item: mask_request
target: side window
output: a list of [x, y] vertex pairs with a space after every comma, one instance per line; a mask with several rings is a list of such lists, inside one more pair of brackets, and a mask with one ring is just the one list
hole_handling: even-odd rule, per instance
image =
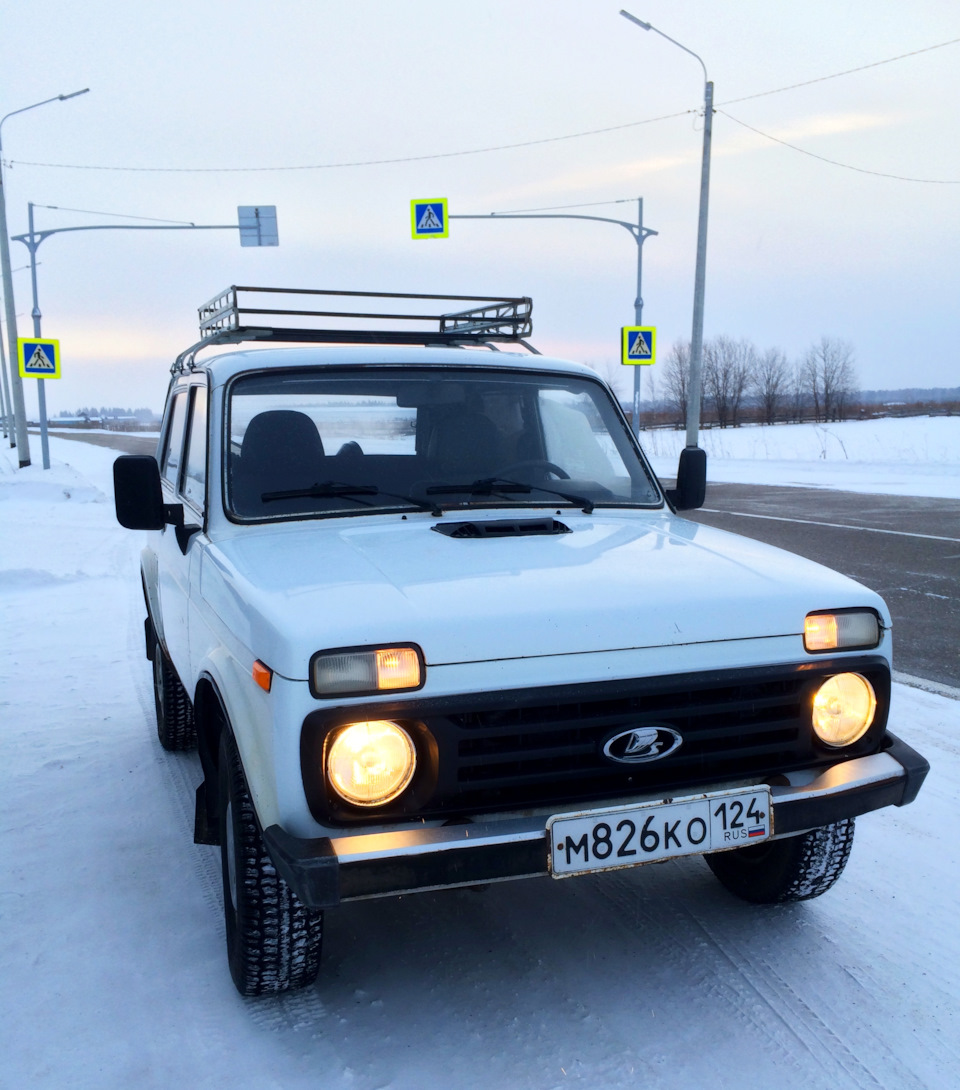
[[204, 505], [206, 470], [206, 450], [207, 390], [203, 387], [196, 387], [193, 398], [186, 452], [186, 466], [182, 489], [182, 496], [202, 511]]
[[178, 485], [183, 443], [188, 395], [187, 391], [182, 391], [175, 395], [171, 416], [171, 420], [162, 457], [161, 470], [162, 477], [176, 489]]

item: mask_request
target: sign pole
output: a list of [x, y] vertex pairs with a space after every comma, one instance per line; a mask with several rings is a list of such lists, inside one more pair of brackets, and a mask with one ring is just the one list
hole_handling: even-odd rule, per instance
[[[233, 230], [239, 228], [241, 246], [279, 246], [276, 206], [238, 206], [238, 224], [216, 225], [178, 224], [161, 226], [123, 225], [95, 225], [48, 229], [37, 232], [34, 228], [34, 203], [28, 202], [29, 233], [11, 237], [21, 242], [30, 250], [33, 301], [34, 343], [41, 337], [41, 316], [37, 296], [36, 251], [46, 238], [59, 233], [96, 230]], [[39, 380], [38, 395], [41, 420], [41, 436], [43, 448], [43, 469], [50, 469], [45, 395], [42, 375], [26, 366], [26, 361], [22, 361], [24, 372], [19, 367], [11, 373], [17, 376], [19, 399], [16, 403], [17, 412], [18, 436], [21, 416], [23, 420], [23, 441], [20, 445], [22, 451], [27, 450], [25, 416], [23, 409], [21, 377], [35, 377]], [[59, 342], [55, 342], [54, 359], [44, 354], [54, 372], [47, 377], [59, 377]], [[11, 320], [12, 309], [8, 309], [8, 332], [15, 329], [15, 314]], [[31, 464], [21, 455], [20, 468]], [[8, 295], [4, 302], [9, 307], [12, 300]], [[19, 355], [19, 337], [15, 346]], [[0, 257], [5, 252], [0, 246]]]
[[[642, 311], [643, 307], [642, 290], [642, 245], [644, 237], [643, 224], [643, 198], [638, 198], [637, 263], [637, 293], [635, 301], [635, 326], [642, 326]], [[634, 372], [633, 428], [635, 434], [639, 439], [640, 431], [640, 416], [642, 369], [636, 368]]]
[[2, 332], [0, 332], [0, 373], [2, 373], [2, 383], [0, 383], [0, 401], [2, 401], [3, 423], [3, 437], [9, 437], [10, 447], [15, 447], [15, 439], [12, 431], [14, 424], [7, 373], [7, 367], [6, 352]]
[[[38, 303], [36, 264], [36, 251], [39, 245], [34, 235], [34, 206], [33, 202], [28, 202], [28, 220], [30, 241], [28, 245], [30, 252], [33, 306], [32, 310], [33, 328], [34, 338], [41, 338], [41, 314]], [[38, 400], [40, 420], [42, 457], [42, 467], [45, 471], [50, 469], [50, 461], [44, 380], [38, 377]]]
[[[642, 270], [642, 246], [647, 237], [658, 235], [658, 231], [643, 227], [643, 198], [638, 198], [638, 220], [637, 224], [607, 217], [565, 213], [492, 213], [485, 215], [461, 214], [451, 214], [445, 219], [568, 219], [587, 220], [617, 224], [627, 229], [633, 237], [637, 245], [637, 292], [634, 306], [637, 327], [641, 324], [643, 302], [641, 292]], [[640, 427], [639, 417], [640, 377], [638, 372], [634, 377], [633, 416], [632, 426], [635, 434], [639, 437]], [[427, 236], [417, 233], [417, 221], [414, 217], [414, 238]], [[425, 208], [426, 202], [418, 202], [421, 208]]]

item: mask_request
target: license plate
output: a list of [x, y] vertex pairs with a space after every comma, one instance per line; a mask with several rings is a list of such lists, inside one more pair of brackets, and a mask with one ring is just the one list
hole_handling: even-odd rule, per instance
[[685, 855], [699, 854], [756, 843], [772, 836], [772, 812], [770, 791], [766, 786], [713, 793], [636, 806], [628, 806], [553, 817], [547, 822], [550, 845], [551, 873], [556, 877], [628, 867]]

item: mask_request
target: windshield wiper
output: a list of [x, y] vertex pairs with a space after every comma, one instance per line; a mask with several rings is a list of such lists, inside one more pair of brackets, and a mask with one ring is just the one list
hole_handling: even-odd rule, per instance
[[261, 495], [261, 502], [268, 502], [276, 500], [302, 498], [325, 498], [330, 497], [351, 499], [367, 506], [375, 506], [359, 497], [380, 495], [403, 501], [420, 510], [428, 511], [438, 518], [443, 513], [438, 504], [429, 501], [386, 491], [372, 484], [360, 485], [331, 481], [316, 483], [306, 488], [268, 492]]
[[459, 493], [466, 493], [471, 495], [516, 494], [528, 494], [534, 490], [557, 496], [581, 508], [585, 514], [591, 514], [595, 503], [584, 497], [538, 485], [531, 485], [497, 477], [477, 479], [469, 484], [428, 486], [424, 491], [429, 495], [447, 495]]

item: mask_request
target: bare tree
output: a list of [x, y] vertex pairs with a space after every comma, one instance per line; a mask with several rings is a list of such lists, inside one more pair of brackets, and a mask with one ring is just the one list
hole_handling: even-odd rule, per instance
[[807, 397], [807, 384], [805, 363], [801, 360], [796, 362], [791, 369], [788, 379], [789, 385], [788, 393], [789, 411], [791, 419], [798, 423], [803, 421], [805, 404]]
[[671, 404], [676, 415], [675, 419], [678, 427], [685, 423], [687, 411], [690, 362], [690, 342], [675, 342], [667, 353], [663, 379], [663, 383], [667, 399]]
[[805, 383], [812, 400], [816, 420], [842, 420], [850, 398], [857, 392], [857, 378], [854, 363], [854, 349], [850, 343], [842, 339], [822, 336], [820, 340], [808, 350], [802, 365]]
[[739, 426], [739, 415], [743, 399], [754, 370], [757, 355], [755, 347], [746, 339], [736, 340], [722, 335], [708, 340], [704, 346], [703, 384], [705, 393], [712, 403], [720, 427]]
[[756, 359], [750, 386], [750, 391], [756, 400], [760, 411], [761, 422], [768, 424], [775, 423], [784, 401], [788, 395], [790, 384], [790, 369], [785, 355], [780, 349], [770, 348]]

